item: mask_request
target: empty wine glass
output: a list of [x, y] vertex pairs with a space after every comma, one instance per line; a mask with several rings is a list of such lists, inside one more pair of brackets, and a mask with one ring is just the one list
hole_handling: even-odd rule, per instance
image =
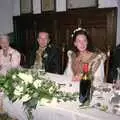
[[115, 92], [116, 91], [120, 91], [120, 80], [113, 80], [113, 91]]
[[41, 74], [45, 74], [45, 65], [43, 63], [42, 66], [40, 70]]

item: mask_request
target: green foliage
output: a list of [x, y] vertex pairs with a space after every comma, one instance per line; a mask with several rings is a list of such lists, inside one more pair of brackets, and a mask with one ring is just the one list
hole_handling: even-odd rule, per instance
[[0, 76], [0, 88], [3, 92], [4, 90], [5, 95], [7, 95], [10, 100], [14, 102], [16, 100], [22, 100], [24, 105], [25, 105], [28, 110], [29, 114], [31, 110], [36, 108], [36, 106], [38, 103], [38, 102], [40, 103], [43, 98], [49, 100], [49, 102], [52, 101], [53, 98], [56, 98], [58, 102], [63, 101], [70, 101], [74, 100], [75, 101], [78, 96], [78, 94], [76, 93], [65, 93], [61, 91], [60, 90], [60, 85], [52, 81], [45, 77], [43, 73], [40, 73], [40, 71], [34, 70], [28, 69], [30, 70], [24, 69], [20, 69], [22, 70], [12, 70], [5, 76]]

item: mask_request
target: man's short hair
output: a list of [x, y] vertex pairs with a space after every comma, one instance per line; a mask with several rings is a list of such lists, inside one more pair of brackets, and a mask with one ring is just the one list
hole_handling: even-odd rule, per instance
[[48, 34], [48, 38], [50, 38], [49, 31], [45, 28], [41, 29], [38, 33], [37, 38], [39, 37], [39, 33], [42, 33], [43, 32]]
[[9, 36], [5, 34], [0, 34], [0, 40], [7, 39], [9, 42]]

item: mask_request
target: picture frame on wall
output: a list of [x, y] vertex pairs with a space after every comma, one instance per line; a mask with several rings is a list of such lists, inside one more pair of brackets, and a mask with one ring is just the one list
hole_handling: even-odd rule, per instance
[[20, 0], [20, 14], [32, 13], [33, 9], [32, 2], [32, 0]]
[[41, 0], [41, 7], [43, 12], [48, 11], [54, 11], [55, 9], [55, 0]]
[[98, 7], [98, 0], [67, 0], [67, 9], [72, 9], [79, 8], [83, 8], [94, 7]]
[[56, 12], [66, 11], [67, 9], [66, 10], [67, 6], [67, 1], [65, 0], [57, 0], [55, 1], [56, 7], [55, 6]]
[[33, 0], [33, 14], [40, 14], [41, 12], [41, 0]]

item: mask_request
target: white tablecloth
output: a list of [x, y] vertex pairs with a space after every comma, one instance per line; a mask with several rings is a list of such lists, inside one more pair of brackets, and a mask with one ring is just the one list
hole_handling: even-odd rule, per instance
[[[107, 113], [94, 108], [90, 108], [82, 109], [79, 108], [79, 101], [75, 102], [66, 102], [46, 104], [45, 106], [37, 106], [37, 108], [36, 109], [32, 111], [34, 118], [34, 120], [119, 120], [120, 118], [120, 116], [115, 115], [111, 113]], [[7, 113], [8, 111], [9, 115], [16, 117], [19, 120], [27, 120], [26, 111], [24, 111], [24, 106], [22, 106], [22, 102], [18, 101], [14, 103], [12, 103], [6, 98], [4, 101], [4, 107]], [[51, 80], [58, 82], [56, 83], [64, 84], [68, 84], [62, 88], [60, 88], [64, 91], [75, 92], [79, 91], [79, 82], [71, 82], [70, 78], [64, 75], [59, 75], [47, 73], [45, 76], [46, 77], [47, 77]], [[72, 83], [72, 87], [70, 87], [71, 85]]]
[[75, 109], [75, 111], [71, 109], [63, 109], [63, 105], [62, 107], [57, 107], [59, 108], [55, 107], [55, 108], [45, 106], [41, 106], [40, 108], [39, 106], [35, 112], [33, 112], [35, 120], [119, 120], [120, 118], [120, 116], [114, 116], [116, 115], [106, 113], [102, 111], [100, 111], [96, 109], [80, 109], [76, 111]]

